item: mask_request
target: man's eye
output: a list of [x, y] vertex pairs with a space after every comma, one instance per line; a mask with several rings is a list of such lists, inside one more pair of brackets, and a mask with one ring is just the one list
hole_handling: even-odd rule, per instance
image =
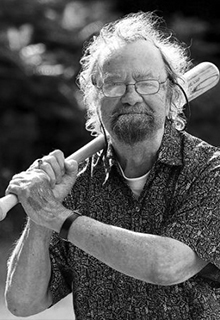
[[142, 81], [144, 82], [139, 82], [138, 85], [142, 87], [154, 87], [155, 85], [155, 83], [154, 82], [146, 81]]
[[111, 82], [110, 84], [114, 86], [119, 86], [123, 84], [124, 83], [118, 82]]
[[110, 84], [105, 84], [105, 88], [114, 88], [122, 86], [122, 84], [120, 83], [108, 83]]

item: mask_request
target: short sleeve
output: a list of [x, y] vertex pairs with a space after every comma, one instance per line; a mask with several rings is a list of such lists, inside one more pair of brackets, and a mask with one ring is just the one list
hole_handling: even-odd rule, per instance
[[186, 244], [197, 253], [200, 258], [215, 265], [218, 268], [220, 268], [220, 165], [212, 165], [214, 164], [208, 166], [205, 170], [190, 183], [184, 187], [185, 189], [182, 194], [176, 195], [176, 199], [170, 215], [164, 225], [163, 231], [163, 235], [174, 238]]

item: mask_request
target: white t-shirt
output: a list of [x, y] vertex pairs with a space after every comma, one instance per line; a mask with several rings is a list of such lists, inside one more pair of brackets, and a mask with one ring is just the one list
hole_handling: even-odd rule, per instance
[[139, 197], [142, 190], [144, 186], [148, 176], [149, 172], [148, 172], [144, 175], [140, 177], [134, 178], [127, 178], [124, 173], [119, 163], [119, 166], [121, 170], [122, 174], [126, 181], [128, 185], [132, 191], [136, 198], [138, 198]]

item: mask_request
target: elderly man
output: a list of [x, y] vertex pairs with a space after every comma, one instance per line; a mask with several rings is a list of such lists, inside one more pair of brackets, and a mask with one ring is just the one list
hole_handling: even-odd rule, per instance
[[217, 319], [220, 315], [220, 292], [218, 279], [220, 263], [220, 222], [219, 218], [220, 200], [220, 155], [218, 149], [188, 134], [183, 128], [182, 110], [178, 108], [178, 96], [180, 92], [176, 82], [189, 67], [190, 63], [182, 46], [160, 31], [155, 14], [139, 12], [125, 17], [104, 27], [98, 37], [90, 44], [81, 61], [83, 69], [78, 79], [88, 107], [87, 129], [97, 133], [103, 132], [106, 137], [106, 148], [86, 161], [79, 171], [75, 161], [65, 161], [62, 151], [56, 150], [33, 164], [29, 170], [14, 176], [6, 193], [16, 193], [28, 216], [27, 224], [9, 260], [6, 290], [7, 307], [16, 315], [27, 316], [38, 313], [54, 304], [72, 291], [76, 320], [97, 319], [133, 320], [144, 319], [169, 319], [182, 320]]

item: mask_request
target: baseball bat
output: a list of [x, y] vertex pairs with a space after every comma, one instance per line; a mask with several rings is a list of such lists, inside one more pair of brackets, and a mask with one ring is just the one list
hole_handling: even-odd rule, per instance
[[[213, 63], [207, 62], [202, 62], [185, 73], [181, 80], [179, 80], [179, 84], [182, 86], [186, 93], [188, 100], [190, 101], [196, 98], [204, 93], [213, 87], [218, 83], [219, 79], [219, 71], [217, 67]], [[105, 140], [103, 135], [99, 135], [87, 144], [66, 158], [67, 160], [74, 159], [79, 163], [83, 161], [91, 156], [100, 150], [104, 148], [105, 144]], [[18, 203], [18, 199], [16, 195], [12, 194], [8, 194], [0, 199], [0, 221], [4, 219], [9, 211]], [[186, 103], [184, 95], [182, 94], [178, 102], [179, 104], [183, 105]]]

